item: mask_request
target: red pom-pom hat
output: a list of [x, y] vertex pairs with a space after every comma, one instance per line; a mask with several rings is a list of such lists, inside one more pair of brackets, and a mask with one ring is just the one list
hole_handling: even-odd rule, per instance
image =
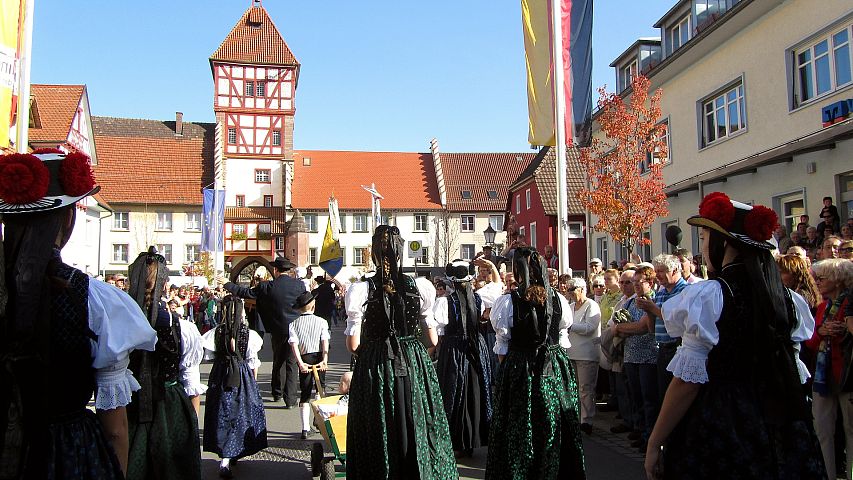
[[96, 183], [87, 157], [80, 153], [66, 154], [57, 149], [40, 149], [31, 154], [12, 154], [0, 156], [0, 213], [5, 214], [27, 213], [57, 209], [71, 205], [85, 197], [96, 193], [101, 189]]
[[732, 200], [725, 194], [721, 192], [714, 192], [705, 196], [699, 206], [699, 214], [688, 219], [687, 223], [694, 226], [705, 227], [720, 232], [728, 237], [739, 241], [749, 246], [765, 249], [776, 249], [775, 245], [769, 242], [773, 232], [778, 226], [778, 217], [774, 211], [762, 205], [752, 206]]

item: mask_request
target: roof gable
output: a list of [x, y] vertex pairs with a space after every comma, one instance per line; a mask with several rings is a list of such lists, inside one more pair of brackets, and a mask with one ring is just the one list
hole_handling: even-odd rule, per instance
[[[448, 211], [503, 211], [507, 202], [508, 188], [536, 156], [532, 153], [439, 153], [443, 171]], [[469, 195], [465, 192], [470, 192], [470, 198], [464, 198]], [[494, 193], [489, 197], [489, 191]]]
[[85, 85], [55, 85], [31, 84], [31, 94], [35, 111], [32, 116], [38, 120], [35, 126], [29, 128], [28, 138], [30, 142], [43, 143], [50, 143], [52, 147], [62, 144], [67, 141], [73, 120], [85, 89]]
[[252, 5], [243, 15], [210, 58], [211, 65], [214, 61], [258, 65], [289, 66], [299, 67], [298, 62], [265, 9], [259, 5]]
[[384, 196], [380, 206], [387, 209], [432, 210], [441, 208], [437, 183], [431, 153], [390, 152], [316, 151], [296, 151], [294, 155], [294, 170], [292, 207], [304, 210], [328, 210], [328, 198], [333, 194], [337, 199], [341, 210], [369, 210], [371, 206], [371, 195], [360, 187], [375, 184], [377, 191]]
[[[542, 148], [530, 164], [518, 177], [509, 188], [511, 192], [527, 183], [531, 180], [535, 183], [540, 195], [544, 211], [548, 215], [557, 215], [557, 205], [556, 154], [552, 148], [547, 146]], [[585, 172], [580, 160], [580, 152], [578, 148], [568, 147], [567, 152], [567, 163], [568, 211], [570, 215], [584, 215], [585, 210], [579, 198], [579, 194], [585, 183]]]

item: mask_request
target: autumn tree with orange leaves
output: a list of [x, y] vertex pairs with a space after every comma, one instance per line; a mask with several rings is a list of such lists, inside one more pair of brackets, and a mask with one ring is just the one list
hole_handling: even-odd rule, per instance
[[599, 219], [593, 228], [607, 233], [617, 242], [627, 248], [630, 255], [636, 243], [649, 243], [642, 233], [658, 218], [668, 215], [667, 202], [659, 159], [667, 158], [666, 125], [658, 122], [661, 116], [660, 103], [662, 92], [660, 88], [649, 98], [650, 81], [644, 75], [633, 78], [629, 105], [618, 94], [608, 94], [603, 88], [599, 88], [598, 106], [600, 110], [597, 120], [605, 139], [593, 137], [590, 147], [581, 149], [581, 162], [587, 173], [587, 187], [580, 191], [579, 197], [585, 208]]

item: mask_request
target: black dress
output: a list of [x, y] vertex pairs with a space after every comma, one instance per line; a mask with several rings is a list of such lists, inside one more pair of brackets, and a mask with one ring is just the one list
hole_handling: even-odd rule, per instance
[[[781, 377], [791, 383], [790, 396], [776, 395], [771, 400], [762, 395], [759, 386], [770, 376], [766, 355], [757, 355], [763, 341], [762, 325], [754, 323], [751, 319], [762, 320], [761, 314], [753, 311], [750, 283], [745, 266], [738, 264], [723, 268], [720, 274], [724, 308], [716, 325], [719, 332], [719, 341], [710, 351], [707, 361], [708, 382], [702, 385], [694, 402], [666, 442], [664, 453], [664, 477], [674, 479], [823, 479], [826, 475], [819, 446], [794, 366], [793, 375]], [[773, 414], [780, 405], [788, 405], [792, 414]], [[784, 348], [777, 351], [790, 355], [790, 349]]]
[[454, 450], [468, 450], [487, 445], [492, 411], [491, 385], [492, 381], [491, 357], [485, 340], [479, 329], [479, 316], [481, 300], [478, 294], [474, 293], [475, 311], [462, 314], [459, 297], [459, 290], [446, 297], [448, 322], [441, 337], [438, 354], [437, 371]]

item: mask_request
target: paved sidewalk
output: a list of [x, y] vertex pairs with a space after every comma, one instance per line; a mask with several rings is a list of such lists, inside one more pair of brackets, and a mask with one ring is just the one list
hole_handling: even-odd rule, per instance
[[[272, 403], [270, 388], [272, 354], [268, 334], [260, 356], [263, 363], [258, 375], [258, 382], [265, 404], [269, 444], [269, 448], [251, 457], [239, 461], [232, 469], [236, 478], [286, 478], [295, 480], [310, 479], [310, 447], [315, 442], [323, 443], [322, 437], [316, 433], [312, 434], [307, 441], [300, 440], [301, 420], [298, 408], [285, 409], [283, 402]], [[614, 413], [599, 413], [593, 424], [594, 428], [592, 436], [583, 435], [588, 480], [620, 479], [629, 480], [641, 480], [645, 478], [642, 469], [642, 455], [631, 448], [625, 434], [616, 435], [609, 432], [609, 428], [618, 423]], [[337, 391], [340, 376], [349, 369], [350, 356], [345, 347], [342, 326], [332, 328], [332, 344], [330, 350], [330, 369], [327, 375], [327, 390], [331, 394]], [[487, 448], [476, 449], [473, 458], [460, 459], [458, 463], [460, 479], [484, 479]], [[205, 452], [202, 456], [203, 479], [218, 479], [218, 456]], [[202, 381], [206, 382], [212, 364], [206, 363], [202, 365]], [[203, 425], [204, 411], [204, 399], [202, 399], [202, 411], [200, 421], [200, 430]]]

